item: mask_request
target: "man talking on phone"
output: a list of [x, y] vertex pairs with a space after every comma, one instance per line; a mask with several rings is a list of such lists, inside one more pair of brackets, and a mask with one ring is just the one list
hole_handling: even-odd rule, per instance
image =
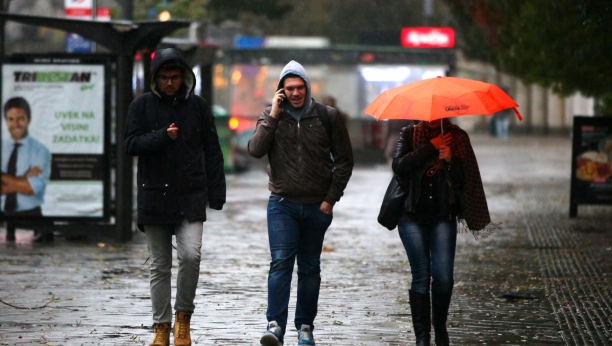
[[249, 142], [248, 148], [251, 155], [259, 159], [268, 154], [269, 163], [268, 167], [270, 196], [267, 211], [268, 233], [271, 255], [271, 261], [268, 279], [268, 305], [266, 314], [268, 326], [261, 339], [261, 346], [282, 346], [287, 323], [292, 271], [297, 256], [298, 274], [297, 301], [294, 323], [298, 333], [298, 345], [315, 345], [313, 333], [320, 287], [320, 261], [325, 233], [332, 221], [334, 204], [339, 201], [352, 173], [353, 157], [350, 139], [343, 118], [335, 108], [318, 104], [311, 97], [310, 82], [303, 66], [292, 60], [283, 69], [271, 107], [266, 108], [257, 122], [256, 129]]

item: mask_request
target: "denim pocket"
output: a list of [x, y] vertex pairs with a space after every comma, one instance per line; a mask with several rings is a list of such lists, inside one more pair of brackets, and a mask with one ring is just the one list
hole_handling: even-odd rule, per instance
[[324, 212], [320, 209], [320, 206], [318, 209], [320, 213], [320, 214], [324, 215], [324, 216], [329, 218], [333, 218], [333, 210], [331, 214], [328, 214]]
[[277, 203], [282, 201], [284, 199], [282, 198], [277, 196], [271, 195], [269, 198], [269, 202], [272, 202]]

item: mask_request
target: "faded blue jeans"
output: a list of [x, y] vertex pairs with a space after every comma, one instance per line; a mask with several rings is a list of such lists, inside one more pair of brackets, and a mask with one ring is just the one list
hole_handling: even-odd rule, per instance
[[150, 283], [150, 290], [154, 323], [170, 323], [172, 319], [171, 292], [172, 247], [172, 228], [174, 228], [177, 246], [178, 272], [176, 287], [175, 311], [193, 313], [195, 308], [194, 299], [200, 271], [201, 249], [202, 243], [203, 221], [191, 222], [183, 220], [180, 225], [145, 225], [145, 232], [151, 262], [150, 269], [151, 274]]
[[430, 290], [430, 278], [432, 279], [431, 284], [440, 294], [451, 293], [454, 285], [454, 263], [457, 233], [457, 225], [456, 220], [449, 221], [445, 220], [425, 224], [412, 221], [398, 224], [399, 234], [408, 256], [412, 274], [412, 281], [411, 290], [423, 294], [428, 294]]
[[293, 203], [275, 196], [270, 196], [267, 213], [268, 233], [272, 260], [268, 277], [268, 306], [266, 316], [268, 321], [276, 321], [284, 332], [286, 328], [292, 276], [295, 260], [297, 255], [298, 276], [297, 299], [295, 318], [295, 326], [299, 330], [302, 324], [310, 325], [314, 329], [313, 323], [316, 316], [321, 278], [320, 273], [320, 261], [325, 233], [334, 216], [323, 213], [320, 209], [321, 203], [305, 204]]

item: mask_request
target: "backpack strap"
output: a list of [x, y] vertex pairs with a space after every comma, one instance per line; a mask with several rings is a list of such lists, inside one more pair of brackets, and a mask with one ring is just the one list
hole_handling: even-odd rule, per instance
[[318, 116], [323, 126], [325, 127], [330, 143], [333, 143], [332, 138], [332, 127], [330, 117], [327, 111], [327, 110], [326, 106], [322, 104], [316, 103], [316, 107]]

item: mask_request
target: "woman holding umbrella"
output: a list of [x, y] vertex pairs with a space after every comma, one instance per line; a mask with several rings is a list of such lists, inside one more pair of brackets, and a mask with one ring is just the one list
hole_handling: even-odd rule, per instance
[[[412, 284], [409, 292], [410, 304], [417, 346], [430, 345], [430, 334], [432, 321], [435, 333], [435, 345], [450, 345], [446, 324], [454, 282], [453, 271], [458, 221], [462, 228], [472, 230], [475, 236], [497, 226], [490, 223], [489, 213], [475, 156], [467, 133], [446, 119], [442, 120], [424, 121], [414, 127], [410, 126], [402, 129], [392, 164], [393, 172], [399, 177], [402, 187], [409, 191], [398, 225], [399, 233], [409, 259], [412, 275]], [[431, 304], [430, 301], [430, 280], [431, 282]], [[444, 130], [442, 137], [441, 124]]]
[[[437, 77], [410, 83], [382, 92], [362, 113], [374, 116], [377, 120], [388, 119], [422, 120], [418, 126], [402, 128], [394, 157], [392, 167], [401, 184], [401, 193], [393, 195], [397, 190], [391, 188], [391, 197], [403, 196], [408, 193], [399, 215], [396, 209], [383, 204], [381, 212], [386, 212], [384, 226], [391, 229], [399, 216], [398, 229], [409, 259], [413, 278], [409, 295], [417, 346], [430, 345], [430, 335], [432, 320], [434, 325], [436, 345], [450, 345], [446, 323], [454, 282], [453, 273], [457, 228], [472, 232], [476, 238], [489, 233], [499, 226], [491, 222], [477, 162], [467, 133], [445, 118], [472, 115], [489, 115], [503, 109], [512, 108], [519, 120], [523, 120], [517, 109], [518, 105], [505, 92], [495, 85], [467, 79], [452, 77]], [[396, 184], [393, 179], [390, 188]]]

